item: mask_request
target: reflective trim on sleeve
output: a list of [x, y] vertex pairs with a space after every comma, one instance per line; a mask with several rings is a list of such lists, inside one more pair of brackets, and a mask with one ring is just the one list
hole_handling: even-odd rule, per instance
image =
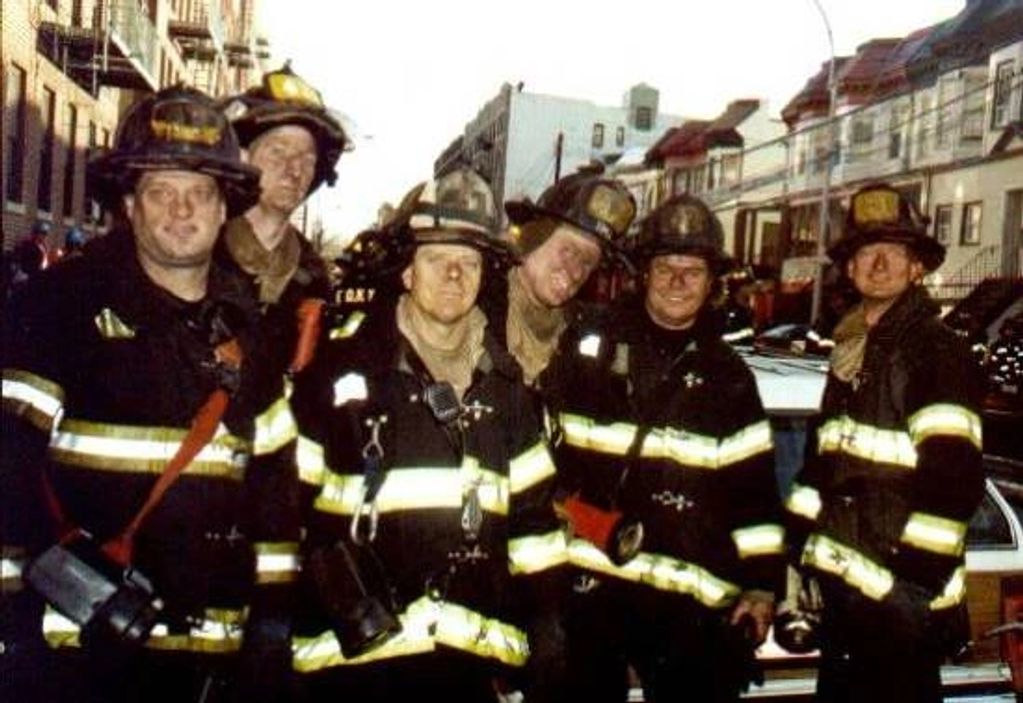
[[820, 495], [816, 488], [794, 483], [790, 493], [785, 502], [785, 506], [789, 512], [806, 518], [810, 520], [816, 520], [822, 508], [822, 503]]
[[277, 583], [294, 581], [300, 570], [300, 560], [298, 552], [298, 544], [294, 542], [280, 542], [276, 543], [258, 542], [253, 544], [256, 555], [256, 582], [260, 584]]
[[821, 453], [832, 451], [845, 454], [876, 463], [889, 464], [910, 469], [916, 469], [918, 455], [908, 432], [883, 429], [866, 424], [857, 422], [848, 416], [843, 416], [827, 421], [820, 429], [818, 435], [818, 448]]
[[894, 584], [894, 576], [890, 571], [854, 549], [819, 533], [809, 536], [802, 555], [802, 563], [841, 578], [845, 583], [857, 589], [866, 596], [875, 600], [881, 600], [890, 591]]
[[0, 549], [0, 594], [20, 591], [23, 585], [22, 578], [22, 573], [27, 560], [25, 550], [19, 547], [6, 546]]
[[360, 656], [350, 659], [343, 657], [335, 635], [331, 630], [312, 638], [294, 638], [293, 643], [293, 666], [298, 672], [307, 673], [335, 666], [350, 666], [434, 651], [437, 645], [443, 645], [483, 658], [496, 660], [512, 666], [524, 666], [529, 654], [528, 642], [524, 632], [510, 625], [452, 602], [434, 601], [426, 597], [421, 597], [412, 603], [399, 617], [403, 631], [381, 645]]
[[282, 396], [255, 419], [255, 435], [253, 445], [254, 455], [266, 455], [276, 451], [298, 436], [298, 430], [287, 399]]
[[944, 555], [957, 556], [962, 554], [965, 546], [965, 539], [967, 531], [967, 523], [921, 512], [915, 512], [910, 515], [901, 536], [901, 541], [920, 549]]
[[960, 437], [972, 443], [978, 450], [982, 449], [982, 422], [977, 414], [960, 405], [939, 403], [927, 406], [919, 410], [908, 419], [909, 433], [913, 442], [917, 446], [930, 437], [943, 436]]
[[509, 570], [511, 574], [533, 574], [566, 563], [568, 559], [567, 543], [563, 531], [559, 529], [543, 535], [532, 535], [510, 539], [508, 544]]
[[784, 530], [780, 525], [772, 524], [765, 524], [737, 529], [732, 532], [732, 537], [736, 545], [740, 558], [774, 554], [782, 554], [784, 547]]
[[[241, 647], [244, 623], [244, 610], [207, 609], [201, 621], [191, 623], [188, 633], [170, 633], [166, 624], [157, 622], [144, 646], [148, 649], [167, 651], [183, 651], [207, 653], [226, 653], [237, 652]], [[51, 648], [74, 647], [80, 646], [78, 625], [47, 605], [43, 619], [43, 635]]]
[[[160, 473], [178, 450], [187, 433], [185, 429], [108, 424], [76, 420], [64, 420], [52, 436], [49, 449], [51, 458], [65, 465], [107, 471], [118, 471], [136, 473]], [[221, 423], [212, 440], [202, 448], [185, 470], [185, 474], [242, 480], [250, 447], [250, 443], [230, 434]]]
[[299, 479], [303, 482], [315, 485], [321, 485], [327, 470], [325, 463], [324, 449], [322, 445], [300, 434], [297, 439], [296, 452], [296, 461]]
[[511, 492], [515, 494], [523, 492], [537, 484], [555, 475], [555, 467], [545, 442], [539, 441], [531, 447], [512, 459], [509, 463], [509, 471]]
[[130, 339], [136, 337], [136, 331], [130, 326], [118, 317], [118, 315], [111, 309], [105, 306], [94, 318], [94, 323], [101, 336], [107, 339]]
[[578, 351], [580, 355], [592, 358], [596, 358], [598, 356], [602, 340], [601, 336], [595, 333], [591, 333], [581, 338], [578, 344]]
[[[742, 461], [759, 453], [772, 451], [770, 424], [764, 419], [741, 429], [730, 436], [720, 439], [672, 427], [651, 429], [644, 440], [640, 455], [645, 458], [671, 460], [685, 467], [717, 469]], [[623, 457], [631, 445], [638, 429], [636, 425], [623, 422], [603, 424], [581, 415], [563, 413], [559, 417], [566, 443], [575, 447]]]
[[[424, 468], [408, 467], [389, 469], [376, 499], [375, 506], [380, 513], [417, 509], [447, 508], [461, 509], [466, 483], [479, 481], [477, 490], [482, 510], [506, 516], [509, 505], [509, 480], [489, 470], [465, 467], [459, 468]], [[325, 476], [322, 489], [313, 507], [324, 512], [346, 515], [354, 515], [363, 497], [363, 475], [340, 475], [329, 472]], [[467, 458], [467, 465], [473, 461]]]
[[719, 578], [700, 566], [668, 556], [642, 552], [622, 566], [617, 566], [600, 550], [591, 543], [581, 539], [573, 539], [569, 545], [569, 561], [577, 566], [626, 580], [649, 585], [659, 590], [690, 595], [705, 606], [716, 609], [725, 607], [733, 603], [740, 593], [740, 587]]
[[47, 379], [23, 370], [10, 368], [2, 370], [2, 404], [4, 412], [24, 418], [34, 426], [43, 432], [49, 434], [58, 420], [63, 410], [64, 392], [59, 385]]
[[356, 310], [350, 313], [341, 325], [331, 329], [328, 336], [331, 341], [343, 340], [351, 337], [356, 333], [366, 317], [365, 312]]
[[752, 327], [745, 327], [734, 331], [726, 333], [721, 336], [722, 340], [733, 344], [740, 341], [748, 339], [753, 339], [754, 335], [754, 331]]
[[931, 610], [940, 610], [956, 606], [963, 601], [966, 595], [966, 576], [967, 574], [965, 566], [960, 566], [953, 573], [947, 582], [942, 592], [930, 602], [929, 606]]
[[349, 372], [335, 380], [333, 387], [333, 407], [339, 407], [351, 401], [362, 401], [368, 399], [368, 389], [365, 376], [361, 374], [353, 372]]

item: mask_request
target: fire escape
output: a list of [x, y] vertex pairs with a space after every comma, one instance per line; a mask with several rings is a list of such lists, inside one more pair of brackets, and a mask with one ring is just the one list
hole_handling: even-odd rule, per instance
[[37, 49], [86, 91], [96, 96], [102, 86], [144, 91], [158, 90], [157, 38], [155, 26], [144, 7], [132, 0], [112, 0], [108, 2], [97, 2], [94, 9], [91, 26], [71, 26], [53, 22], [40, 22], [37, 35]]
[[190, 11], [187, 16], [181, 16], [168, 22], [168, 34], [180, 47], [181, 55], [191, 73], [192, 85], [210, 95], [218, 95], [222, 86], [220, 76], [227, 62], [224, 43], [225, 33], [222, 19], [212, 0], [189, 5]]

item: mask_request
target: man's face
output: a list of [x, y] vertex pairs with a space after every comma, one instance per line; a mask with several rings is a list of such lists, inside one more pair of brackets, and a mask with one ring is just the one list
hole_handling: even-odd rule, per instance
[[132, 193], [124, 197], [125, 210], [133, 228], [139, 259], [148, 271], [154, 268], [164, 270], [205, 267], [209, 261], [219, 230], [226, 218], [226, 206], [217, 182], [210, 176], [190, 171], [169, 170], [144, 172]]
[[482, 270], [482, 254], [473, 247], [457, 244], [423, 244], [417, 248], [412, 262], [404, 271], [402, 277], [405, 287], [409, 292], [412, 303], [427, 318], [443, 324], [452, 324], [464, 318], [470, 311], [475, 303], [481, 282]]
[[877, 242], [860, 247], [847, 263], [847, 275], [865, 300], [879, 302], [893, 301], [924, 275], [924, 267], [903, 244], [887, 242]]
[[248, 162], [261, 170], [260, 184], [261, 188], [260, 205], [265, 208], [288, 216], [303, 202], [314, 177], [317, 160], [316, 143], [311, 133], [303, 127], [295, 125], [284, 125], [269, 130], [258, 137], [250, 146], [248, 153]]
[[544, 243], [525, 257], [520, 268], [522, 280], [534, 301], [553, 308], [560, 307], [573, 298], [599, 264], [601, 253], [600, 246], [592, 238], [573, 226], [560, 223]]
[[712, 290], [713, 278], [706, 261], [702, 257], [674, 254], [654, 256], [648, 266], [645, 307], [653, 322], [663, 328], [676, 330], [688, 328], [693, 324], [700, 309], [708, 298]]

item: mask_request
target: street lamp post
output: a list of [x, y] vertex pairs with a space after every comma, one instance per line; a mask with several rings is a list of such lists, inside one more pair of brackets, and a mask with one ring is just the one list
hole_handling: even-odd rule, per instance
[[818, 236], [817, 240], [815, 269], [810, 324], [815, 326], [820, 316], [823, 291], [823, 277], [827, 245], [826, 238], [829, 222], [829, 195], [834, 142], [833, 134], [837, 92], [835, 77], [835, 55], [832, 31], [828, 18], [819, 0], [813, 0], [814, 4], [821, 16], [826, 30], [830, 54], [828, 66], [828, 110], [825, 124], [826, 134], [826, 158], [822, 186]]

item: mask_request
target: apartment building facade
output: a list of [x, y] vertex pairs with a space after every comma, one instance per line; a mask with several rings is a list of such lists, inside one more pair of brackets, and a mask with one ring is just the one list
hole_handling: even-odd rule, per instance
[[2, 226], [4, 251], [10, 248], [39, 222], [49, 225], [51, 246], [60, 246], [68, 229], [78, 226], [90, 237], [104, 230], [103, 214], [86, 192], [85, 164], [95, 150], [110, 147], [121, 114], [141, 95], [181, 81], [214, 95], [225, 95], [248, 86], [264, 72], [270, 52], [258, 29], [258, 0], [5, 0], [3, 7], [3, 74]]

